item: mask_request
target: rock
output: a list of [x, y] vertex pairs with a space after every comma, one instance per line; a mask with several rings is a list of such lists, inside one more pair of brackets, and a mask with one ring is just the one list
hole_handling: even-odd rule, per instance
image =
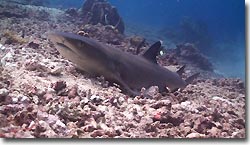
[[29, 138], [35, 138], [32, 134], [31, 132], [27, 131], [19, 131], [15, 134], [15, 138], [24, 138], [28, 139]]
[[202, 118], [197, 119], [195, 123], [194, 128], [197, 132], [205, 134], [207, 131], [207, 130], [212, 129], [210, 128], [217, 126], [215, 124], [206, 118], [202, 117]]
[[167, 49], [165, 54], [164, 57], [160, 58], [164, 60], [164, 64], [165, 66], [170, 65], [186, 65], [186, 68], [198, 68], [202, 71], [206, 71], [211, 73], [214, 71], [214, 67], [213, 65], [208, 58], [199, 51], [194, 45], [188, 43], [186, 44], [177, 45], [177, 48], [175, 49]]
[[56, 76], [60, 75], [63, 70], [63, 68], [61, 67], [56, 67], [52, 69], [51, 69], [49, 73], [52, 75]]
[[38, 123], [36, 130], [38, 131], [39, 129], [39, 132], [45, 132], [46, 130], [50, 129], [50, 127], [48, 123], [42, 120], [41, 119]]
[[95, 103], [96, 102], [100, 102], [101, 101], [101, 97], [96, 95], [92, 95], [90, 98], [91, 101]]
[[145, 130], [147, 133], [152, 132], [157, 132], [158, 130], [159, 124], [160, 126], [159, 122], [153, 122], [155, 123], [147, 124], [146, 123]]
[[24, 111], [21, 111], [16, 114], [15, 113], [14, 119], [15, 123], [20, 126], [24, 124], [30, 124], [36, 117], [36, 113], [26, 110], [22, 110]]
[[43, 97], [43, 99], [47, 102], [51, 101], [54, 97], [53, 98], [53, 94], [49, 93], [46, 93]]
[[228, 100], [223, 98], [224, 97], [218, 96], [213, 96], [212, 99], [218, 101], [222, 101], [223, 103], [227, 103], [231, 105], [234, 104]]
[[69, 91], [68, 94], [69, 99], [70, 98], [74, 98], [78, 95], [77, 92], [78, 89], [77, 86], [73, 86]]
[[1, 128], [7, 126], [8, 124], [6, 115], [0, 114], [0, 123], [1, 121], [0, 126]]
[[219, 137], [221, 133], [221, 130], [216, 127], [211, 127], [213, 128], [207, 131], [211, 136], [212, 137]]
[[190, 106], [191, 104], [191, 102], [190, 101], [186, 101], [181, 103], [182, 108], [186, 108]]
[[0, 90], [0, 97], [4, 97], [8, 95], [9, 94], [9, 90], [5, 89], [7, 88], [3, 88], [1, 89]]
[[126, 41], [125, 38], [125, 36], [118, 32], [114, 27], [110, 27], [110, 25], [103, 26], [102, 24], [93, 25], [91, 24], [86, 24], [88, 25], [84, 25], [78, 33], [79, 33], [83, 36], [93, 38], [106, 43], [116, 45], [120, 45], [121, 43]]
[[10, 3], [12, 2], [13, 3], [24, 5], [29, 5], [42, 6], [46, 6], [44, 5], [48, 4], [49, 1], [47, 0], [11, 0]]
[[4, 102], [5, 101], [8, 94], [9, 94], [9, 90], [8, 90], [4, 88], [0, 89], [0, 102]]
[[94, 130], [91, 134], [90, 136], [94, 138], [95, 138], [99, 136], [103, 136], [105, 133], [105, 131], [103, 130]]
[[193, 62], [194, 63], [199, 67], [204, 70], [210, 71], [214, 71], [212, 70], [214, 69], [212, 64], [201, 52], [200, 53], [198, 49], [193, 46], [195, 45], [189, 44], [185, 44], [183, 45], [177, 45], [177, 52], [179, 52], [178, 54], [188, 60]]
[[245, 121], [242, 119], [240, 118], [233, 121], [233, 123], [235, 125], [232, 125], [239, 129], [244, 129], [246, 124], [245, 125]]
[[169, 112], [159, 113], [161, 112], [157, 113], [158, 114], [154, 115], [153, 119], [154, 123], [156, 121], [160, 121], [160, 123], [170, 123], [174, 125], [175, 126], [177, 126], [184, 122], [184, 118], [181, 116], [174, 115]]
[[52, 88], [57, 92], [65, 88], [66, 88], [66, 82], [62, 81], [57, 81], [56, 83], [52, 84]]
[[131, 46], [137, 47], [142, 43], [144, 42], [145, 45], [145, 38], [138, 36], [134, 36], [130, 38], [130, 42]]
[[232, 138], [245, 138], [246, 136], [245, 129], [241, 129], [243, 130], [236, 131], [232, 133]]
[[5, 33], [4, 31], [2, 36], [5, 38], [5, 42], [3, 43], [8, 44], [23, 44], [27, 43], [27, 40], [18, 35], [17, 33], [13, 31], [5, 30]]
[[82, 100], [80, 102], [81, 105], [83, 106], [87, 104], [90, 100], [86, 97], [82, 98]]
[[147, 97], [153, 98], [157, 98], [158, 97], [157, 94], [159, 93], [159, 89], [158, 86], [152, 86], [146, 90], [143, 90], [143, 95]]
[[186, 138], [204, 138], [205, 136], [205, 134], [195, 133], [191, 133], [187, 135]]
[[20, 102], [18, 103], [26, 104], [30, 103], [30, 98], [26, 96], [22, 96], [24, 95], [20, 96], [18, 101]]
[[87, 32], [83, 31], [78, 31], [77, 34], [85, 37], [89, 37], [89, 34]]
[[25, 65], [25, 69], [31, 71], [46, 72], [48, 71], [48, 68], [43, 64], [42, 64], [39, 62], [35, 60], [30, 60], [26, 62], [25, 61], [24, 67]]
[[48, 139], [48, 137], [52, 138], [57, 136], [57, 135], [52, 129], [48, 123], [42, 120], [40, 120], [37, 127], [36, 126], [35, 133], [36, 137], [41, 137], [39, 138], [44, 137], [42, 138], [47, 137]]
[[169, 110], [171, 110], [171, 108], [172, 104], [170, 100], [161, 100], [159, 101], [158, 101], [150, 106], [151, 107], [155, 109], [162, 108], [160, 107], [165, 107]]
[[190, 133], [191, 131], [191, 127], [188, 126], [183, 128], [183, 133], [186, 135]]
[[27, 45], [27, 46], [34, 49], [38, 49], [40, 45], [38, 42], [33, 41], [31, 42]]
[[83, 127], [82, 127], [85, 132], [92, 132], [97, 129], [97, 122], [92, 118], [88, 121], [86, 121], [86, 124], [88, 125], [86, 125]]
[[116, 8], [114, 7], [109, 3], [105, 0], [86, 0], [81, 9], [81, 14], [80, 14], [88, 24], [92, 24], [95, 25], [99, 23], [103, 25], [111, 25], [121, 33], [123, 34], [125, 30], [125, 26], [123, 21], [118, 12]]
[[214, 121], [218, 121], [223, 117], [221, 113], [220, 113], [216, 108], [212, 114], [212, 115]]
[[70, 8], [66, 10], [65, 13], [68, 14], [73, 17], [78, 17], [78, 13], [76, 8]]
[[62, 122], [62, 121], [58, 120], [52, 125], [52, 129], [58, 132], [64, 132], [65, 131], [67, 126]]
[[123, 104], [125, 101], [125, 99], [123, 95], [122, 97], [120, 97], [118, 98], [118, 102], [119, 104]]
[[98, 127], [99, 125], [99, 129], [100, 128], [105, 131], [111, 131], [111, 128], [107, 126], [107, 125], [103, 123], [99, 123]]

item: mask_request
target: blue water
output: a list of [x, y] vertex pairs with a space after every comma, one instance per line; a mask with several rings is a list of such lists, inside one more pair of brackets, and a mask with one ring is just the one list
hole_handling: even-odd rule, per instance
[[[164, 29], [168, 28], [168, 30], [177, 32], [181, 30], [180, 24], [186, 17], [196, 29], [198, 25], [200, 28], [196, 37], [192, 31], [184, 38], [175, 38], [175, 43], [181, 42], [193, 41], [199, 43], [199, 49], [211, 59], [215, 65], [217, 70], [216, 71], [230, 77], [238, 77], [245, 79], [245, 0], [108, 0], [112, 5], [116, 6], [126, 25], [127, 29], [126, 33], [131, 34], [130, 30], [133, 30], [133, 33], [144, 34], [146, 29], [148, 30], [147, 39], [162, 39], [167, 42], [170, 41], [168, 37], [168, 33], [164, 33]], [[75, 7], [79, 8], [82, 4], [84, 0], [54, 0], [54, 6], [65, 8], [68, 7]], [[131, 27], [136, 27], [133, 29], [128, 29]], [[201, 37], [205, 39], [199, 40]], [[182, 36], [182, 33], [178, 34]]]

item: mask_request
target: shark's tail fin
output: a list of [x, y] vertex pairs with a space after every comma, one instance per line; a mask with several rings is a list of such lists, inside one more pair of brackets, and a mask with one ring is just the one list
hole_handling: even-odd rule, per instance
[[189, 77], [185, 80], [186, 84], [187, 85], [192, 83], [194, 79], [195, 79], [201, 74], [199, 73], [195, 73], [195, 74]]

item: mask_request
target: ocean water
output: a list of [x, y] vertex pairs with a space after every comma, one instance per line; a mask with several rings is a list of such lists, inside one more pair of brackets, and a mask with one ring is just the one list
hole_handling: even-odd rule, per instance
[[[194, 43], [201, 52], [210, 58], [210, 60], [214, 63], [217, 72], [229, 77], [239, 77], [245, 80], [245, 4], [245, 0], [107, 0], [117, 8], [126, 25], [125, 34], [130, 35], [136, 34], [141, 35], [152, 41], [158, 40], [160, 39], [164, 41], [166, 48], [174, 48], [175, 45], [179, 43]], [[80, 8], [84, 1], [85, 0], [54, 0], [50, 2], [50, 6], [64, 9], [65, 8], [73, 7]]]

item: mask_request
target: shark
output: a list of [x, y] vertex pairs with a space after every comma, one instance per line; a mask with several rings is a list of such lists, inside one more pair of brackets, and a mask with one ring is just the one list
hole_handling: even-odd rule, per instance
[[[175, 91], [179, 89], [183, 89], [194, 79], [199, 75], [198, 73], [191, 76], [185, 80], [176, 72], [171, 71], [166, 68], [161, 66], [157, 64], [156, 57], [162, 48], [162, 40], [155, 43], [146, 51], [141, 55], [136, 55], [125, 52], [119, 49], [100, 42], [96, 40], [86, 37], [81, 36], [73, 33], [61, 32], [50, 32], [48, 35], [49, 40], [55, 45], [55, 47], [63, 57], [75, 64], [77, 68], [91, 75], [98, 76], [103, 76], [109, 83], [113, 83], [118, 84], [120, 88], [125, 94], [133, 96], [137, 96], [141, 95], [141, 89], [144, 88], [146, 89], [152, 86], [158, 86], [160, 92], [168, 92]], [[179, 70], [179, 72], [183, 72], [184, 67]]]

